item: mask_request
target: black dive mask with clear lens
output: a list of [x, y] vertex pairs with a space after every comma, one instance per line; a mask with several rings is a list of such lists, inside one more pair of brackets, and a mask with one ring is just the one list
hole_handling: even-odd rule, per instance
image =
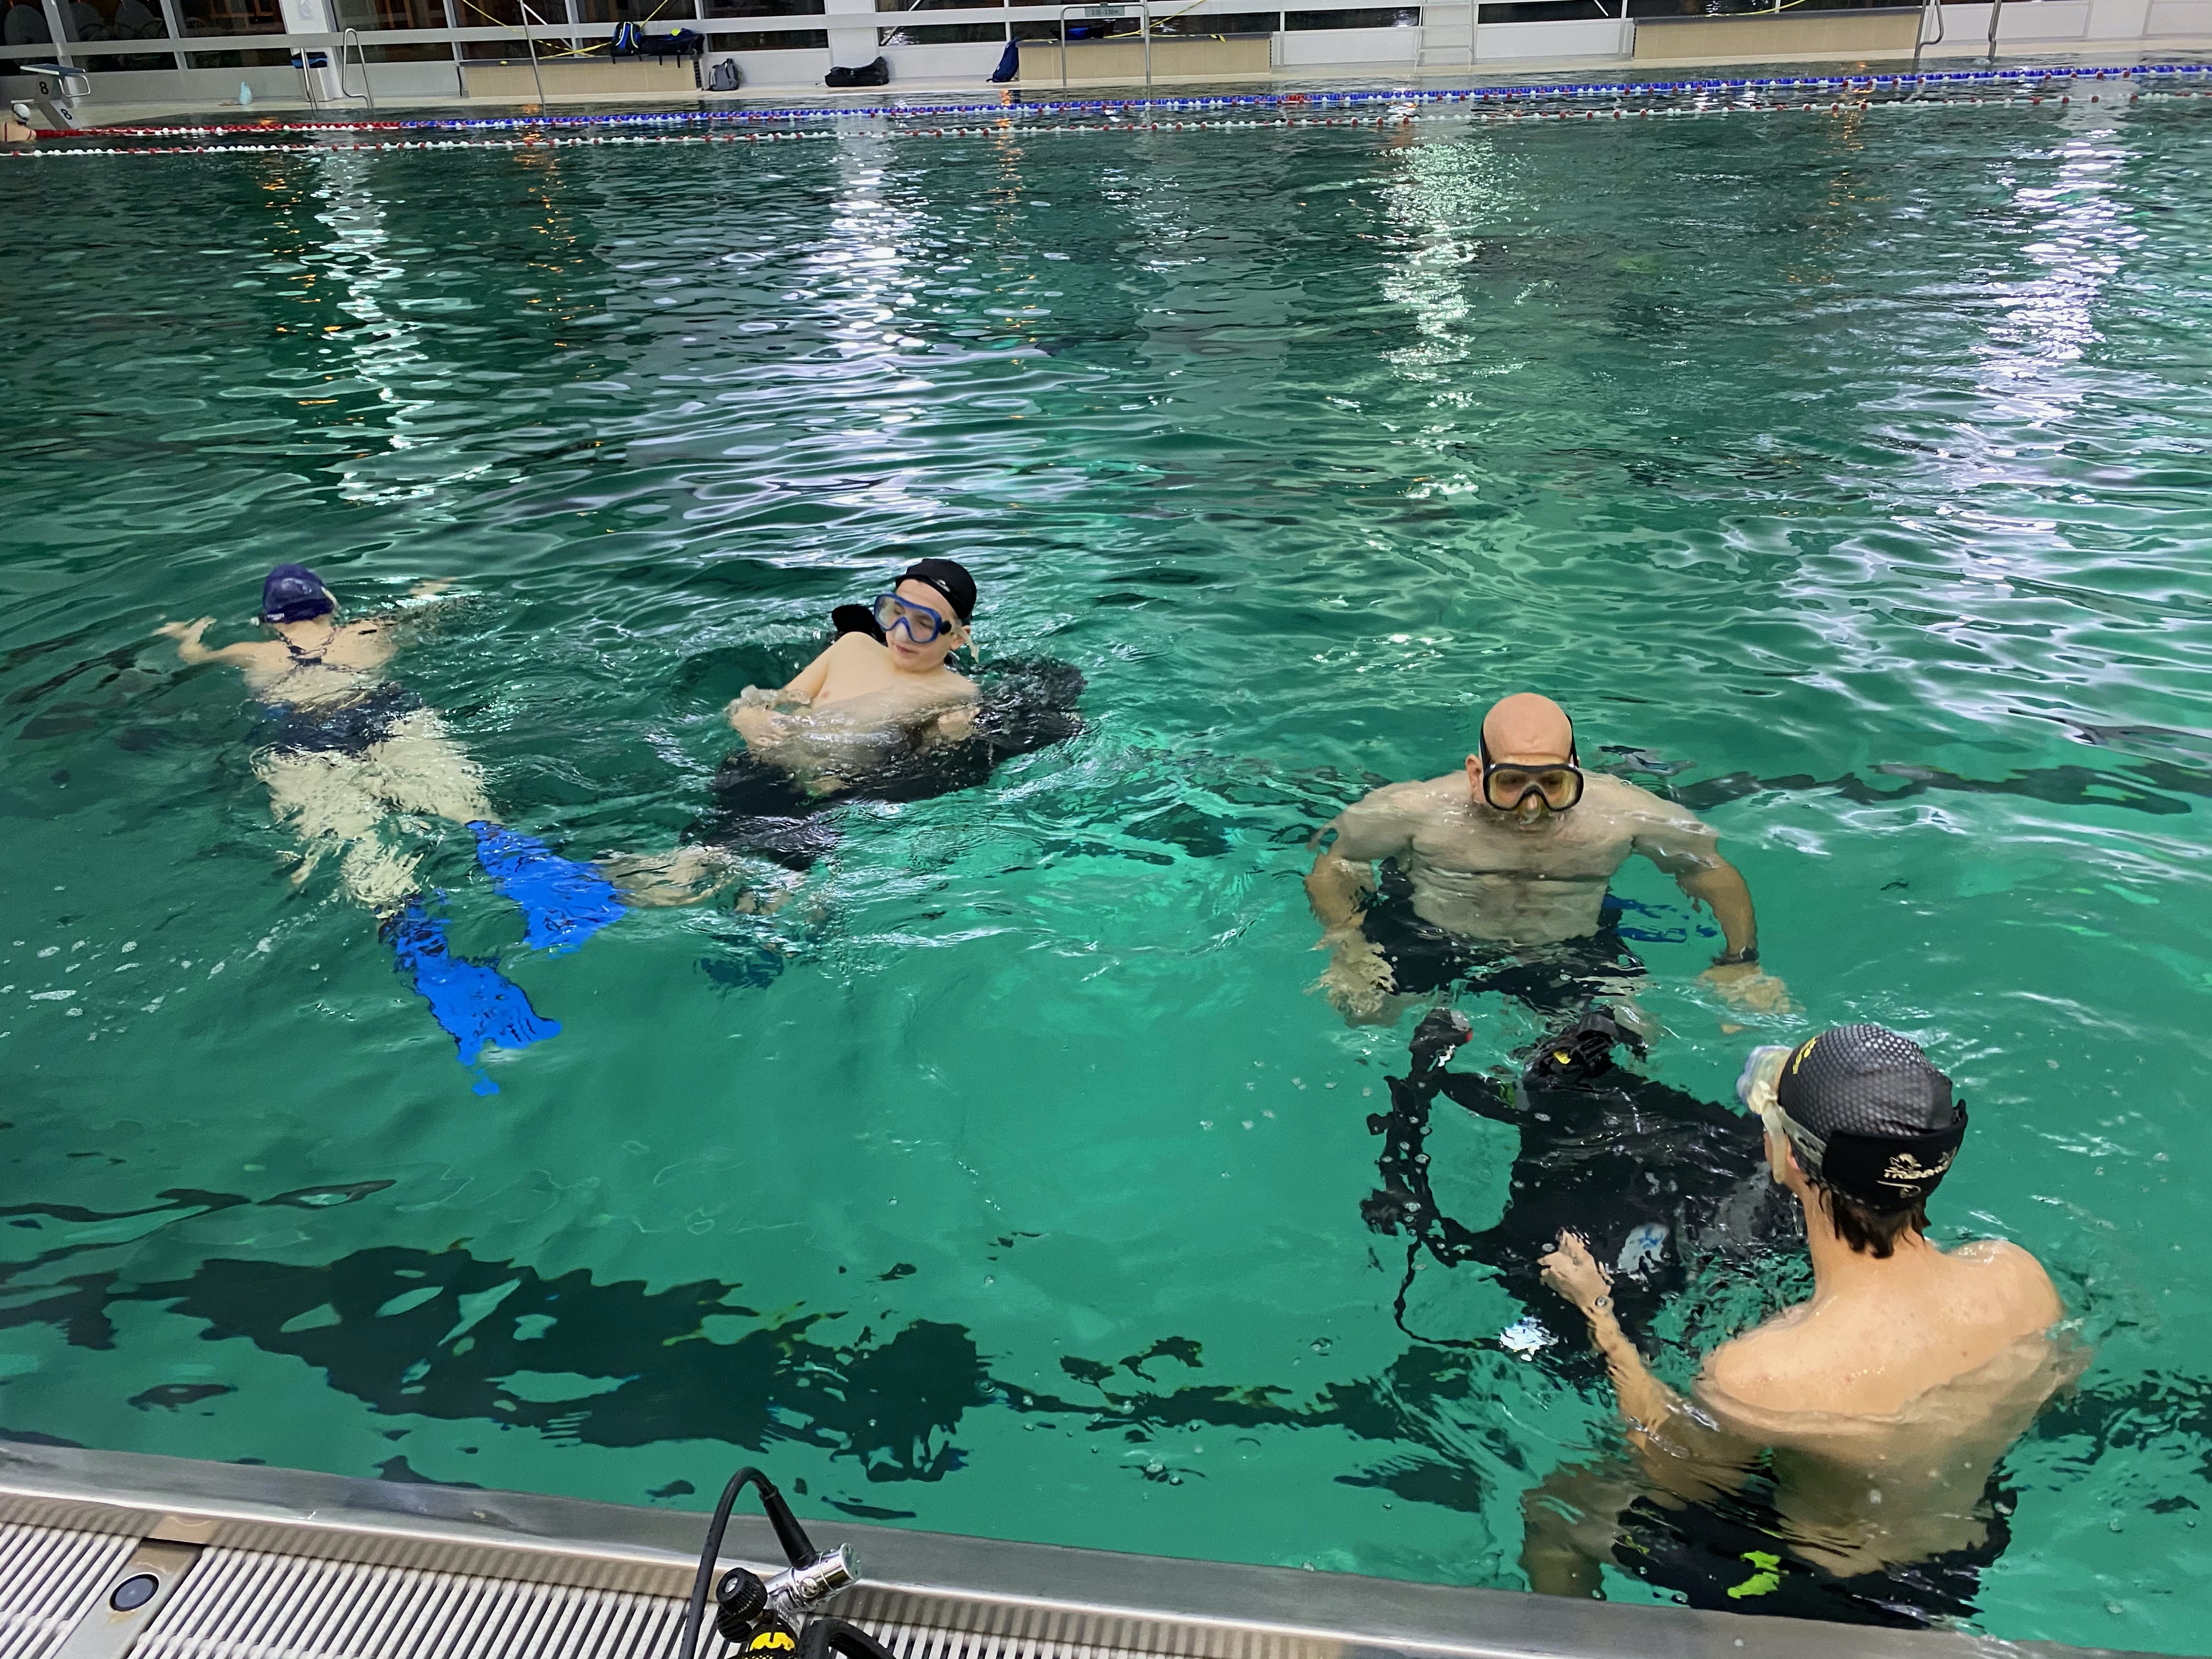
[[1515, 811], [1533, 794], [1553, 811], [1565, 811], [1577, 805], [1583, 795], [1585, 779], [1571, 736], [1569, 759], [1565, 763], [1544, 766], [1527, 766], [1492, 761], [1486, 733], [1480, 741], [1480, 756], [1482, 766], [1482, 791], [1486, 804], [1500, 811]]

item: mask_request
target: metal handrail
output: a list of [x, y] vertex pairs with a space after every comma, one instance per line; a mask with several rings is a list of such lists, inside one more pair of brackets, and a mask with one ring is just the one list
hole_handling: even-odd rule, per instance
[[[1081, 3], [1061, 6], [1058, 16], [1060, 84], [1063, 89], [1068, 86], [1066, 49], [1067, 43], [1066, 27], [1070, 13], [1081, 12], [1094, 17], [1114, 19], [1126, 15], [1130, 5], [1124, 3]], [[1137, 0], [1143, 52], [1144, 82], [1148, 88], [1152, 82], [1151, 45], [1152, 8], [1149, 0]]]
[[544, 21], [525, 0], [519, 0], [525, 21], [521, 30], [529, 54], [531, 66], [540, 110], [544, 110], [546, 103], [534, 38], [530, 27], [533, 22], [544, 27]]
[[[1916, 79], [1914, 89], [1906, 100], [1917, 96], [1922, 89], [1917, 80], [1925, 45], [1942, 43], [1945, 29], [1942, 9], [1942, 0], [1924, 0], [1916, 31], [1916, 42], [1911, 72]], [[1926, 39], [1926, 25], [1929, 13], [1932, 10], [1935, 15], [1938, 31], [1933, 40]]]
[[[362, 42], [358, 28], [349, 26], [341, 33], [337, 67], [338, 91], [337, 95], [341, 101], [359, 99], [366, 103], [370, 112], [374, 113], [376, 109], [372, 90], [365, 46]], [[348, 91], [346, 79], [347, 52], [349, 44], [362, 69], [362, 91], [357, 94]]]

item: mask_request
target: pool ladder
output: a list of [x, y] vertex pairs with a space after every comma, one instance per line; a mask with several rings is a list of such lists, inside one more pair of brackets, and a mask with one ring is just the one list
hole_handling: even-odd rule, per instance
[[[340, 101], [364, 101], [372, 114], [376, 111], [365, 50], [357, 27], [348, 26], [341, 33], [337, 59], [337, 89], [336, 99]], [[346, 76], [349, 50], [352, 61], [358, 62], [363, 89], [357, 94], [348, 91]]]

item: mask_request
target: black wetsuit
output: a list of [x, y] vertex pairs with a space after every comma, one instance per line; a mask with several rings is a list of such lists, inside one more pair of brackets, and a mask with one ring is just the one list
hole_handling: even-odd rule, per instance
[[[1763, 1138], [1758, 1121], [1617, 1066], [1593, 1078], [1545, 1079], [1532, 1073], [1516, 1085], [1416, 1064], [1407, 1079], [1389, 1079], [1390, 1109], [1369, 1116], [1369, 1130], [1385, 1138], [1377, 1168], [1382, 1185], [1361, 1204], [1363, 1217], [1375, 1231], [1409, 1236], [1408, 1273], [1397, 1303], [1401, 1326], [1414, 1263], [1423, 1251], [1443, 1266], [1480, 1261], [1550, 1329], [1561, 1329], [1563, 1303], [1540, 1286], [1540, 1261], [1564, 1228], [1581, 1233], [1601, 1264], [1616, 1273], [1613, 1296], [1624, 1328], [1645, 1324], [1663, 1299], [1682, 1287], [1689, 1268], [1723, 1251], [1789, 1236], [1794, 1208], [1767, 1178]], [[1495, 1225], [1478, 1232], [1438, 1210], [1425, 1148], [1433, 1103], [1438, 1093], [1463, 1109], [1521, 1131], [1505, 1212]]]
[[1608, 896], [1601, 908], [1598, 929], [1582, 937], [1537, 946], [1511, 946], [1458, 936], [1420, 917], [1413, 908], [1411, 880], [1391, 861], [1382, 866], [1376, 901], [1367, 908], [1361, 926], [1367, 939], [1382, 951], [1401, 994], [1421, 994], [1452, 988], [1501, 993], [1546, 1014], [1573, 1013], [1607, 994], [1619, 995], [1622, 981], [1642, 977], [1645, 968], [1618, 930], [1622, 908]]
[[[269, 746], [276, 754], [341, 754], [358, 757], [392, 736], [400, 720], [425, 706], [421, 697], [396, 682], [383, 681], [354, 691], [301, 704], [273, 702], [264, 705], [264, 715], [274, 726]], [[287, 641], [284, 648], [301, 665], [322, 665], [324, 651], [308, 653]]]
[[1693, 1607], [1900, 1628], [1924, 1627], [1974, 1615], [1981, 1570], [1994, 1563], [2008, 1546], [2014, 1495], [1993, 1476], [1980, 1509], [1988, 1533], [1980, 1545], [1863, 1574], [1843, 1576], [1797, 1553], [1761, 1486], [1677, 1506], [1648, 1497], [1638, 1498], [1621, 1512], [1614, 1559], [1621, 1566]]
[[800, 872], [835, 849], [842, 837], [835, 808], [855, 800], [902, 802], [922, 800], [982, 784], [1001, 758], [1039, 749], [1077, 735], [1085, 728], [1076, 706], [1085, 684], [1073, 665], [1049, 659], [1017, 659], [993, 664], [983, 670], [972, 736], [927, 750], [894, 738], [865, 764], [848, 768], [847, 788], [830, 794], [811, 795], [781, 768], [742, 750], [724, 760], [711, 785], [714, 805], [684, 830], [683, 840], [769, 859]]

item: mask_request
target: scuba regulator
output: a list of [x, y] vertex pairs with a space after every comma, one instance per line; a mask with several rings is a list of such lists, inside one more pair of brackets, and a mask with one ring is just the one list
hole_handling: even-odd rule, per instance
[[[817, 1552], [781, 1493], [759, 1469], [748, 1466], [734, 1474], [722, 1493], [708, 1530], [685, 1615], [677, 1659], [699, 1659], [698, 1644], [710, 1581], [717, 1606], [714, 1630], [736, 1653], [755, 1659], [827, 1659], [831, 1652], [848, 1659], [895, 1659], [891, 1653], [858, 1626], [830, 1616], [811, 1616], [833, 1596], [859, 1581], [857, 1565], [845, 1546]], [[745, 1568], [731, 1568], [715, 1578], [714, 1570], [733, 1503], [742, 1487], [754, 1486], [789, 1566], [765, 1580]]]

